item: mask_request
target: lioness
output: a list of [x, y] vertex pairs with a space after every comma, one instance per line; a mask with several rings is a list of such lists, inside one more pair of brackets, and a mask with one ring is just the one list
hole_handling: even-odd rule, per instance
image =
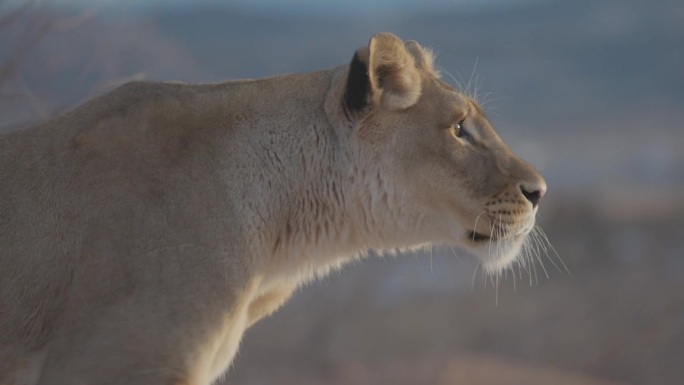
[[358, 49], [349, 65], [313, 73], [203, 85], [132, 82], [36, 127], [0, 137], [0, 384], [209, 384], [228, 369], [246, 329], [281, 306], [298, 286], [372, 250], [385, 251], [434, 244], [458, 245], [476, 254], [487, 271], [497, 272], [511, 264], [534, 224], [537, 205], [546, 191], [545, 181], [534, 168], [514, 155], [493, 130], [477, 103], [443, 82], [434, 68], [431, 54], [416, 43], [385, 33], [373, 36], [367, 47]]

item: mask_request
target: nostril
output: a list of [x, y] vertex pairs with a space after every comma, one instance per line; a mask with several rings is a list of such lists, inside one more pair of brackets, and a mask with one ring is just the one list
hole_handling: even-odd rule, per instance
[[520, 190], [527, 200], [531, 202], [533, 207], [536, 207], [538, 203], [542, 196], [542, 192], [539, 190], [527, 191], [524, 186], [520, 185]]

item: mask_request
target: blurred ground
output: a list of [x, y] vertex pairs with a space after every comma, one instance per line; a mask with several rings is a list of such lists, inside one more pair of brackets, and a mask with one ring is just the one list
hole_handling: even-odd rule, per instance
[[[447, 80], [476, 84], [495, 127], [519, 154], [537, 166], [546, 175], [550, 192], [540, 208], [540, 222], [573, 275], [558, 271], [546, 259], [534, 271], [511, 276], [495, 290], [477, 274], [472, 289], [474, 260], [460, 251], [442, 250], [394, 258], [370, 258], [301, 291], [285, 308], [247, 332], [241, 351], [227, 377], [227, 383], [244, 384], [675, 384], [684, 378], [684, 132], [684, 49], [684, 4], [677, 1], [577, 1], [534, 2], [461, 8], [434, 1], [428, 11], [398, 7], [366, 13], [310, 13], [301, 7], [218, 8], [214, 5], [135, 8], [84, 6], [78, 1], [59, 8], [44, 7], [39, 0], [0, 29], [0, 132], [45, 118], [132, 79], [210, 81], [308, 71], [345, 64], [373, 33], [388, 30], [436, 49]], [[22, 60], [11, 62], [19, 51]]]
[[[455, 355], [465, 356], [468, 363], [472, 354], [493, 357], [491, 365], [504, 373], [510, 359], [534, 377], [539, 367], [568, 374], [577, 373], [625, 384], [674, 384], [684, 375], [681, 366], [684, 343], [684, 282], [680, 248], [684, 230], [681, 211], [664, 218], [652, 218], [644, 221], [613, 216], [590, 204], [575, 203], [562, 208], [545, 210], [543, 224], [573, 274], [561, 274], [545, 262], [551, 278], [547, 280], [537, 265], [538, 282], [530, 286], [528, 274], [523, 271], [514, 288], [511, 276], [500, 288], [497, 306], [493, 287], [476, 278], [474, 290], [469, 288], [474, 265], [468, 261], [460, 262], [449, 252], [419, 257], [368, 260], [305, 290], [281, 311], [247, 333], [244, 348], [235, 363], [234, 378], [245, 384], [275, 383], [279, 377], [298, 377], [303, 366], [308, 373], [322, 372], [318, 380], [346, 377], [346, 366], [360, 366], [371, 372], [384, 367], [402, 367], [416, 373], [425, 373], [424, 365], [437, 365], [430, 375], [442, 373], [438, 363], [447, 362]], [[385, 383], [370, 376], [356, 383]], [[437, 383], [426, 377], [406, 383]], [[267, 362], [275, 368], [264, 374], [262, 362]], [[489, 378], [490, 371], [482, 369], [481, 378]]]

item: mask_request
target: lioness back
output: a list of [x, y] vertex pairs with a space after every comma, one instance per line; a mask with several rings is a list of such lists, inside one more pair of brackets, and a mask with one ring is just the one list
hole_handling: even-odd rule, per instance
[[441, 243], [467, 248], [479, 256], [484, 267], [495, 274], [512, 264], [533, 225], [538, 203], [546, 189], [543, 178], [530, 166], [515, 156], [497, 136], [476, 102], [441, 81], [428, 52], [414, 42], [403, 42], [391, 34], [379, 34], [355, 54], [350, 64], [326, 71], [264, 79], [201, 85], [133, 82], [35, 127], [0, 136], [0, 311], [0, 384], [210, 384], [230, 366], [244, 330], [282, 305], [299, 285], [371, 250], [379, 251]]

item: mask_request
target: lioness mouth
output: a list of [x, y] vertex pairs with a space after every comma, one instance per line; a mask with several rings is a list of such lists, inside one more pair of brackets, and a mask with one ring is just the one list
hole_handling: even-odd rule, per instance
[[491, 240], [496, 238], [494, 238], [474, 231], [469, 231], [468, 234], [468, 238], [474, 242], [482, 242]]

